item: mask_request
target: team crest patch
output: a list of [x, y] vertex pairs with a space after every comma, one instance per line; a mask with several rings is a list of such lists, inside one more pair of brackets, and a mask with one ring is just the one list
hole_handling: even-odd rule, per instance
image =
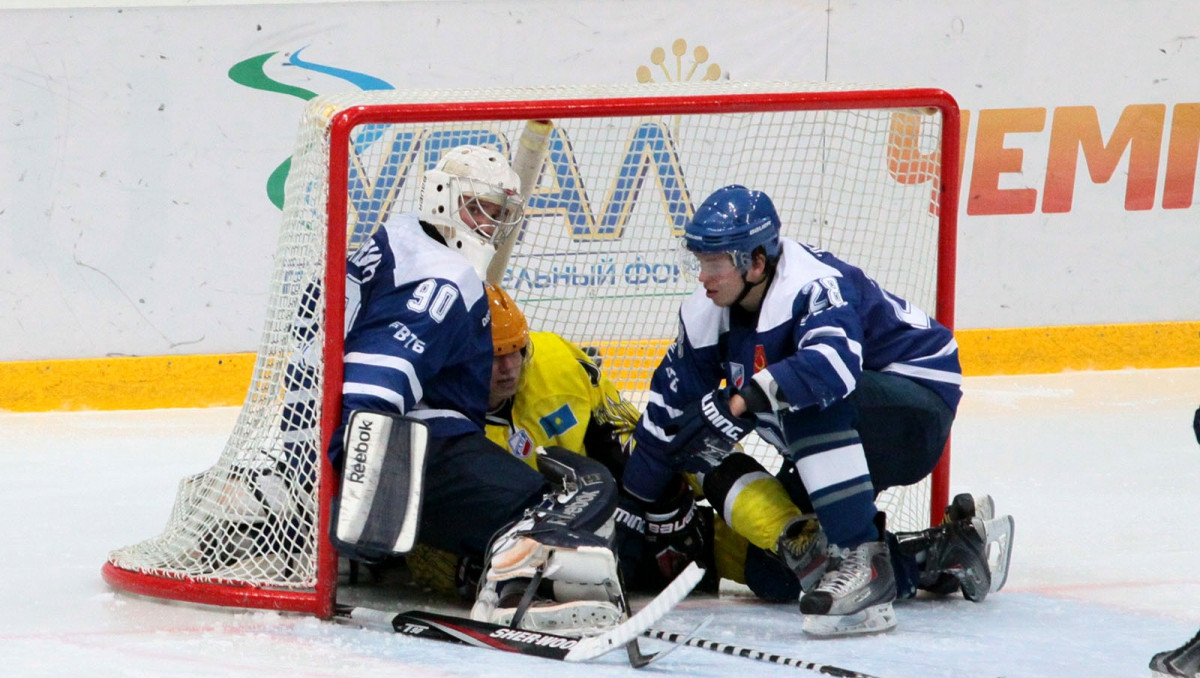
[[531, 437], [522, 429], [518, 429], [508, 437], [507, 442], [509, 448], [512, 454], [521, 459], [528, 459], [533, 452], [534, 446]]
[[553, 437], [561, 435], [577, 425], [578, 421], [569, 405], [565, 404], [558, 409], [540, 419], [539, 423], [548, 437]]
[[754, 359], [754, 373], [756, 374], [767, 367], [767, 361], [764, 346], [760, 344], [755, 346]]
[[744, 366], [739, 363], [730, 363], [729, 367], [730, 373], [730, 381], [734, 387], [739, 389], [743, 387], [745, 379], [744, 372]]

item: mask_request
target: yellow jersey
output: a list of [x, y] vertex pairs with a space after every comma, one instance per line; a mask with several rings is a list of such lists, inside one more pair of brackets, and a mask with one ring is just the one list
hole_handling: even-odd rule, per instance
[[601, 445], [618, 448], [628, 440], [639, 416], [637, 409], [622, 397], [613, 383], [602, 374], [595, 361], [575, 345], [556, 334], [548, 332], [531, 332], [529, 349], [516, 394], [510, 402], [488, 413], [486, 431], [487, 437], [536, 468], [536, 447], [557, 446], [607, 462], [613, 450], [587, 449]]

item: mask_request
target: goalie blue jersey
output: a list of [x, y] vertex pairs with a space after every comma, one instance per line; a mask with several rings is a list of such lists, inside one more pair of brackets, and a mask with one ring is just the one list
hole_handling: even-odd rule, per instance
[[[961, 374], [956, 343], [951, 331], [908, 302], [886, 291], [859, 269], [826, 252], [782, 238], [782, 252], [773, 278], [757, 315], [738, 307], [720, 308], [710, 301], [701, 287], [681, 304], [679, 334], [651, 378], [649, 402], [634, 433], [636, 445], [624, 475], [625, 486], [639, 498], [656, 500], [675, 471], [667, 464], [666, 451], [671, 439], [662, 428], [686, 407], [725, 382], [740, 389], [752, 377], [768, 393], [782, 418], [790, 411], [814, 407], [822, 409], [850, 394], [863, 370], [887, 372], [910, 378], [938, 394], [954, 411], [961, 397]], [[758, 433], [785, 452], [787, 443], [776, 418], [759, 419]]]
[[[347, 268], [343, 393], [343, 422], [351, 410], [362, 409], [404, 414], [426, 421], [431, 437], [449, 437], [484, 430], [493, 352], [487, 300], [480, 277], [464, 258], [428, 236], [414, 213], [395, 215], [348, 259]], [[331, 444], [330, 456], [336, 462], [341, 449], [340, 433]]]

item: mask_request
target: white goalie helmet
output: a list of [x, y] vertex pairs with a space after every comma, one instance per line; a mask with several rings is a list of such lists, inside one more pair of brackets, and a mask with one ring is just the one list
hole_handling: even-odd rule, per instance
[[436, 227], [445, 239], [448, 247], [461, 253], [483, 278], [499, 243], [512, 234], [523, 218], [523, 206], [520, 194], [520, 179], [501, 152], [481, 146], [459, 146], [446, 152], [433, 169], [426, 172], [423, 179], [418, 208], [421, 219]]

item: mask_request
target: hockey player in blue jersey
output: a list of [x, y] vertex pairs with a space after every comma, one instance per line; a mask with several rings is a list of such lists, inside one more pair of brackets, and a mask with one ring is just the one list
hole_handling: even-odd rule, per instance
[[[768, 195], [736, 185], [719, 189], [700, 205], [685, 229], [681, 262], [703, 285], [681, 304], [679, 336], [653, 375], [648, 405], [634, 434], [636, 445], [622, 476], [624, 490], [646, 506], [664, 496], [678, 470], [694, 473], [720, 518], [767, 557], [746, 556], [746, 583], [766, 598], [777, 597], [779, 571], [787, 571], [799, 595], [804, 631], [820, 636], [882, 631], [894, 627], [898, 577], [902, 595], [913, 595], [918, 587], [943, 591], [960, 588], [973, 601], [996, 589], [988, 568], [983, 532], [972, 496], [962, 494], [944, 526], [906, 535], [888, 535], [873, 498], [887, 487], [915, 483], [930, 473], [941, 457], [961, 394], [961, 373], [953, 334], [920, 310], [881, 287], [859, 269], [826, 252], [780, 237], [780, 220]], [[787, 459], [776, 479], [748, 455], [733, 452], [736, 443], [754, 429]]]
[[[494, 248], [491, 242], [497, 230], [511, 228], [521, 217], [516, 177], [503, 157], [490, 149], [472, 147], [450, 150], [435, 170], [428, 172], [418, 213], [395, 214], [348, 258], [347, 269], [343, 391], [343, 422], [356, 410], [396, 413], [424, 421], [431, 437], [421, 535], [456, 553], [467, 548], [481, 550], [497, 529], [542, 495], [543, 480], [491, 455], [482, 444], [492, 354], [487, 297], [480, 277]], [[437, 184], [454, 187], [454, 201], [464, 204], [451, 207], [430, 189]], [[443, 506], [488, 517], [463, 525], [453, 511], [437, 510]], [[339, 468], [343, 454], [340, 434], [335, 435], [329, 456]]]
[[[355, 441], [351, 459], [339, 430], [328, 453], [336, 467], [400, 469], [378, 474], [380, 488], [393, 477], [408, 477], [408, 455], [419, 454], [425, 461], [417, 540], [434, 547], [489, 563], [473, 615], [483, 620], [572, 634], [616, 623], [624, 613], [614, 555], [604, 544], [546, 529], [558, 542], [553, 550], [529, 535], [545, 514], [529, 510], [556, 500], [546, 476], [489, 440], [484, 433], [493, 357], [489, 304], [482, 279], [500, 240], [510, 236], [522, 218], [519, 179], [500, 152], [477, 146], [452, 148], [423, 179], [418, 213], [395, 214], [348, 259], [343, 391], [343, 428], [352, 431], [356, 415], [369, 424]], [[382, 489], [363, 501], [347, 492], [349, 472], [344, 475], [334, 542], [346, 556], [367, 561], [390, 558], [409, 496], [387, 496]], [[516, 609], [516, 602], [506, 602], [505, 584], [521, 584], [516, 601], [522, 600], [523, 585], [540, 580], [548, 561], [585, 572], [574, 592], [590, 591], [595, 600], [579, 602], [570, 597], [547, 600], [539, 609]], [[425, 436], [377, 444], [370, 433], [386, 430], [428, 429], [424, 450], [404, 449]], [[571, 526], [585, 531], [609, 522], [615, 506], [615, 484], [610, 475], [611, 505], [575, 507], [596, 524]], [[405, 424], [413, 418], [424, 426]]]

